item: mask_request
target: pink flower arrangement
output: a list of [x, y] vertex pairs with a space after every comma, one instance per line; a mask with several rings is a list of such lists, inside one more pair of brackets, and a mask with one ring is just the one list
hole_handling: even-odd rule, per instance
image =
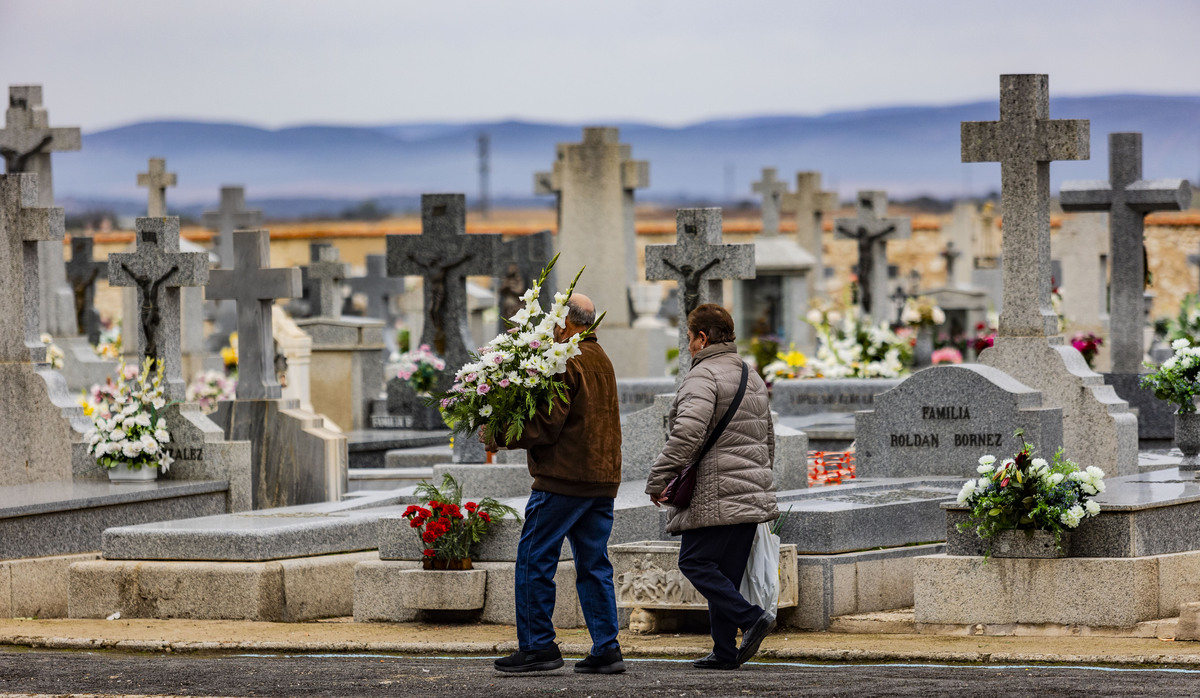
[[933, 365], [944, 364], [960, 364], [964, 361], [961, 353], [957, 348], [948, 346], [937, 349], [932, 352], [931, 359]]

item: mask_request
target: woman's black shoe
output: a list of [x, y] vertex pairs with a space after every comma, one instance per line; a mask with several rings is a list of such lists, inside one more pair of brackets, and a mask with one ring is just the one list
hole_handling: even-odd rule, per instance
[[494, 661], [494, 668], [499, 671], [513, 673], [526, 672], [549, 671], [561, 668], [564, 664], [558, 645], [551, 648], [529, 652], [519, 651]]
[[620, 647], [607, 650], [600, 656], [590, 654], [585, 658], [574, 665], [574, 673], [587, 673], [614, 674], [623, 673], [626, 669]]
[[722, 662], [717, 660], [713, 653], [704, 658], [695, 660], [692, 665], [698, 669], [721, 670], [736, 670], [740, 666], [736, 663]]

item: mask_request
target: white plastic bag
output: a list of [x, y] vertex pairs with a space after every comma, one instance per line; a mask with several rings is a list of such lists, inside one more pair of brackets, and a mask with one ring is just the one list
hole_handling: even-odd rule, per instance
[[747, 601], [777, 615], [780, 586], [780, 538], [771, 532], [769, 523], [760, 523], [757, 528], [748, 563], [739, 591]]

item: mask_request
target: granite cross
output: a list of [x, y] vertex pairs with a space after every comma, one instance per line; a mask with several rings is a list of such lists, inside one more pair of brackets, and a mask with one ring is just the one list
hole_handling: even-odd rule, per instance
[[139, 362], [147, 357], [163, 360], [165, 376], [164, 395], [169, 402], [185, 400], [185, 383], [182, 375], [180, 337], [180, 288], [186, 286], [205, 286], [209, 277], [208, 254], [203, 252], [183, 253], [179, 251], [179, 217], [139, 217], [136, 222], [136, 250], [131, 253], [112, 253], [108, 259], [108, 276], [110, 287], [135, 286], [138, 290], [139, 321], [137, 342]]
[[[550, 231], [544, 230], [532, 234], [516, 237], [502, 244], [496, 268], [501, 275], [497, 282], [497, 296], [500, 310], [497, 331], [502, 332], [508, 329], [504, 318], [509, 318], [525, 306], [519, 297], [530, 287], [553, 256], [553, 241]], [[548, 310], [557, 288], [553, 269], [543, 285], [547, 291], [538, 297], [543, 310]]]
[[268, 230], [234, 232], [235, 269], [231, 270], [212, 270], [205, 292], [208, 299], [233, 300], [237, 304], [238, 326], [238, 380], [236, 395], [238, 400], [279, 399], [282, 394], [275, 372], [275, 355], [272, 320], [272, 305], [276, 298], [295, 298], [301, 295], [300, 271], [296, 268], [270, 269], [270, 247]]
[[697, 306], [708, 303], [723, 304], [722, 284], [724, 279], [755, 279], [755, 249], [753, 244], [726, 244], [722, 242], [722, 217], [720, 208], [677, 209], [677, 242], [672, 245], [648, 245], [645, 252], [646, 280], [675, 280], [678, 284], [680, 297], [679, 310], [679, 381], [687, 372], [691, 364], [687, 338], [687, 317]]
[[762, 232], [765, 236], [777, 235], [779, 231], [780, 213], [783, 197], [788, 194], [788, 183], [776, 179], [777, 170], [773, 168], [763, 168], [761, 180], [752, 184], [752, 190], [764, 197], [761, 207], [762, 225]]
[[349, 265], [340, 261], [338, 249], [330, 243], [315, 243], [310, 246], [310, 264], [305, 268], [304, 279], [308, 286], [311, 310], [310, 317], [341, 318], [343, 304], [342, 283], [349, 275]]
[[799, 244], [807, 250], [820, 262], [822, 255], [823, 214], [835, 210], [838, 204], [836, 192], [821, 190], [821, 173], [813, 171], [796, 173], [796, 192], [784, 195], [782, 205], [785, 210], [795, 211], [797, 226], [797, 237]]
[[1111, 268], [1110, 291], [1110, 341], [1113, 373], [1136, 374], [1141, 372], [1144, 353], [1143, 317], [1145, 312], [1144, 217], [1154, 210], [1185, 210], [1191, 202], [1190, 184], [1183, 179], [1142, 180], [1142, 133], [1110, 133], [1109, 138], [1109, 181], [1077, 181], [1064, 183], [1059, 191], [1063, 211], [1109, 211]]
[[138, 173], [137, 182], [138, 187], [147, 187], [149, 191], [148, 209], [147, 216], [152, 217], [167, 216], [166, 195], [166, 188], [177, 186], [177, 174], [166, 172], [165, 159], [157, 158], [149, 159], [148, 173]]
[[0, 306], [5, 310], [0, 316], [0, 363], [45, 362], [46, 347], [40, 340], [39, 317], [39, 272], [37, 242], [42, 241], [61, 241], [64, 233], [63, 208], [38, 206], [37, 176], [33, 174], [0, 175]]
[[[52, 152], [77, 151], [81, 149], [80, 128], [51, 128], [48, 124], [48, 113], [42, 105], [42, 87], [38, 85], [10, 85], [5, 129], [0, 129], [0, 154], [4, 157], [7, 174], [30, 173], [37, 175], [38, 206], [52, 207], [54, 203], [51, 157]], [[41, 329], [57, 336], [71, 335], [75, 332], [72, 295], [65, 278], [62, 243], [43, 242], [37, 245], [39, 258], [39, 320]]]
[[1048, 337], [1056, 335], [1058, 319], [1051, 306], [1051, 293], [1049, 162], [1057, 160], [1080, 160], [1089, 158], [1089, 124], [1087, 120], [1050, 120], [1049, 115], [1048, 76], [1043, 74], [1001, 75], [1000, 82], [1000, 121], [961, 123], [961, 158], [963, 162], [999, 162], [1001, 166], [1001, 199], [1003, 210], [1002, 262], [1003, 298], [998, 335], [1017, 337]]
[[89, 342], [94, 345], [99, 342], [100, 327], [99, 316], [94, 306], [95, 283], [98, 278], [107, 279], [108, 266], [106, 261], [101, 262], [93, 261], [94, 239], [80, 235], [73, 235], [71, 239], [72, 258], [66, 265], [66, 275], [74, 293], [77, 333], [87, 336]]
[[388, 235], [387, 240], [387, 263], [389, 276], [423, 275], [424, 321], [420, 343], [430, 345], [436, 354], [445, 359], [448, 369], [439, 380], [438, 390], [448, 389], [454, 370], [468, 361], [470, 349], [474, 346], [469, 333], [466, 287], [467, 275], [494, 275], [496, 262], [500, 255], [501, 236], [497, 234], [465, 234], [465, 196], [461, 194], [424, 194], [422, 198], [422, 235]]
[[835, 219], [834, 230], [837, 236], [856, 240], [858, 250], [858, 270], [859, 304], [864, 313], [880, 321], [888, 319], [884, 301], [887, 296], [887, 256], [886, 247], [888, 239], [907, 239], [911, 237], [911, 220], [905, 217], [887, 218], [887, 197], [884, 191], [859, 191], [857, 198], [857, 216], [852, 219]]
[[217, 253], [220, 260], [220, 269], [234, 269], [233, 231], [239, 229], [252, 229], [260, 227], [262, 222], [261, 211], [245, 209], [245, 197], [244, 188], [240, 186], [222, 186], [220, 192], [220, 204], [217, 211], [204, 212], [203, 217], [203, 225], [209, 230], [217, 232], [218, 236], [216, 246]]
[[951, 288], [956, 287], [955, 272], [955, 266], [957, 259], [964, 253], [957, 249], [953, 241], [948, 241], [944, 250], [938, 254], [945, 260], [946, 266], [946, 287]]
[[367, 300], [366, 317], [383, 320], [390, 327], [393, 319], [392, 306], [392, 299], [404, 293], [404, 280], [387, 276], [386, 255], [366, 255], [366, 276], [349, 278], [345, 282], [353, 292], [363, 294]]

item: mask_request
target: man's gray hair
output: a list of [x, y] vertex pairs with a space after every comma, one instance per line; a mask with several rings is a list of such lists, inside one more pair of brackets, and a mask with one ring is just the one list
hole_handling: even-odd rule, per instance
[[568, 312], [567, 319], [571, 323], [583, 327], [590, 327], [595, 320], [596, 316], [595, 309], [585, 310], [578, 305], [573, 298], [567, 301]]

